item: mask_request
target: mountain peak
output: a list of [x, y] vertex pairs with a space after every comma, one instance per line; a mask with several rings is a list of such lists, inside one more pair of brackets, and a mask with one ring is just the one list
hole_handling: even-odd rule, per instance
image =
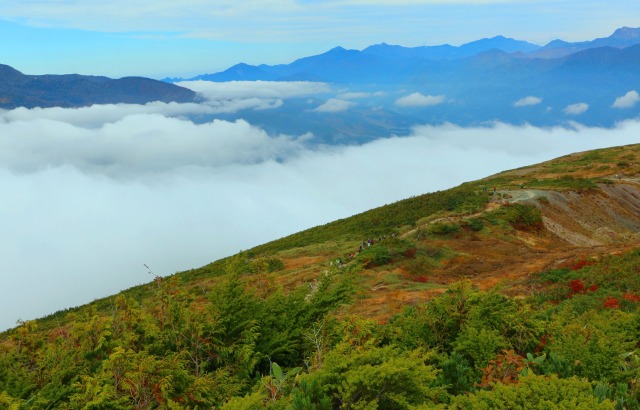
[[25, 75], [21, 72], [8, 65], [0, 64], [0, 77], [3, 79], [11, 78], [12, 77], [22, 76]]
[[640, 40], [640, 28], [622, 27], [614, 32], [610, 37], [611, 38], [627, 40]]

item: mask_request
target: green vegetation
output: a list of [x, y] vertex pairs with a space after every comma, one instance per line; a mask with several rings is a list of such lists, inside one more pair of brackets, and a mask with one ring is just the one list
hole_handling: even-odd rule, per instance
[[483, 217], [494, 225], [503, 225], [507, 224], [516, 229], [525, 230], [541, 228], [542, 224], [542, 216], [540, 210], [533, 206], [515, 203], [517, 204], [508, 204], [490, 212], [486, 213]]
[[[411, 306], [385, 324], [339, 313], [352, 296], [355, 265], [335, 268], [321, 275], [315, 287], [303, 285], [286, 293], [275, 287], [259, 294], [245, 282], [256, 274], [245, 270], [253, 267], [244, 254], [232, 258], [221, 281], [206, 294], [184, 292], [176, 278], [158, 279], [147, 287], [153, 298], [141, 304], [123, 295], [116, 297], [107, 313], [90, 308], [70, 315], [61, 327], [42, 332], [35, 322], [25, 322], [0, 343], [0, 406], [7, 408], [123, 408], [186, 408], [221, 407], [226, 409], [369, 408], [399, 409], [422, 408], [512, 408], [519, 405], [529, 408], [637, 408], [640, 404], [640, 356], [636, 352], [640, 338], [640, 249], [598, 260], [576, 260], [557, 270], [540, 273], [530, 280], [539, 290], [527, 300], [511, 298], [496, 291], [483, 292], [462, 281], [427, 303]], [[385, 252], [394, 253], [391, 242]]]
[[360, 240], [365, 238], [391, 234], [404, 226], [414, 226], [419, 219], [442, 212], [469, 213], [478, 212], [483, 209], [488, 201], [488, 195], [484, 195], [475, 188], [467, 184], [445, 191], [441, 191], [411, 198], [378, 208], [344, 219], [297, 233], [285, 238], [256, 247], [251, 251], [257, 254], [270, 253], [292, 248], [341, 239]]
[[[634, 172], [639, 146], [574, 155], [539, 166], [537, 170], [522, 169], [444, 191], [408, 199], [278, 240], [200, 268], [139, 286], [79, 308], [58, 312], [40, 321], [30, 321], [0, 335], [0, 408], [15, 409], [412, 409], [440, 408], [463, 409], [559, 408], [640, 409], [640, 253], [638, 249], [604, 257], [568, 259], [555, 268], [526, 277], [526, 295], [508, 296], [495, 289], [483, 292], [468, 282], [428, 282], [431, 272], [467, 255], [451, 244], [456, 240], [477, 241], [488, 236], [535, 236], [541, 228], [542, 214], [535, 206], [510, 203], [480, 214], [494, 195], [483, 187], [515, 188], [521, 183], [537, 188], [582, 191], [594, 189], [605, 180], [577, 175], [585, 167], [603, 172]], [[348, 307], [356, 301], [366, 304], [370, 295], [362, 290], [370, 274], [384, 291], [412, 290], [416, 293], [436, 290], [427, 302], [410, 302], [402, 309], [391, 310], [383, 323], [349, 313]], [[315, 257], [327, 254], [327, 262], [297, 272], [285, 287], [274, 278], [286, 279], [291, 270], [291, 257]], [[364, 238], [388, 237], [350, 257]], [[549, 206], [547, 197], [538, 197], [538, 205]], [[577, 176], [559, 176], [561, 169]]]
[[570, 176], [564, 176], [554, 179], [548, 179], [540, 181], [536, 180], [530, 181], [524, 185], [530, 188], [561, 189], [565, 189], [579, 191], [579, 192], [596, 188], [597, 186], [595, 181], [591, 178], [577, 178]]

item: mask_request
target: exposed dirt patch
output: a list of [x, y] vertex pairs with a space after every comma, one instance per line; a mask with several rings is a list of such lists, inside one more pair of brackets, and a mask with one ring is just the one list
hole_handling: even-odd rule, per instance
[[[358, 302], [349, 308], [349, 312], [363, 314], [384, 321], [407, 305], [423, 302], [443, 292], [447, 285], [462, 280], [468, 280], [484, 290], [498, 286], [507, 293], [515, 296], [528, 294], [531, 290], [527, 288], [527, 278], [532, 274], [558, 267], [568, 260], [596, 258], [608, 253], [624, 251], [640, 243], [640, 185], [632, 181], [617, 180], [614, 184], [603, 184], [596, 189], [579, 192], [572, 191], [518, 190], [499, 192], [506, 197], [505, 203], [521, 202], [535, 206], [541, 210], [544, 227], [538, 230], [524, 231], [514, 231], [500, 235], [495, 232], [483, 233], [464, 232], [456, 236], [436, 241], [429, 239], [429, 246], [450, 248], [456, 255], [425, 274], [432, 288], [416, 290], [416, 284], [400, 265], [387, 269], [380, 268], [363, 272], [362, 277], [364, 291], [359, 296]], [[481, 214], [466, 216], [455, 215], [434, 220], [455, 223]], [[389, 276], [394, 274], [404, 279], [404, 283], [389, 283]], [[502, 203], [490, 203], [485, 212], [499, 207]], [[409, 231], [407, 238], [411, 237], [413, 231]]]

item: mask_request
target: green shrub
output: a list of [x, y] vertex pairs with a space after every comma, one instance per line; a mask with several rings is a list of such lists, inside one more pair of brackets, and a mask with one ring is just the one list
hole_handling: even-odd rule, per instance
[[467, 223], [470, 229], [477, 232], [482, 231], [484, 228], [484, 223], [481, 219], [475, 218], [471, 218], [467, 220]]
[[447, 235], [452, 233], [456, 233], [460, 231], [460, 225], [453, 223], [443, 223], [437, 222], [429, 225], [428, 230], [429, 233], [437, 235]]
[[497, 330], [484, 328], [479, 330], [473, 327], [464, 327], [460, 333], [454, 344], [454, 352], [460, 354], [469, 359], [477, 371], [479, 371], [487, 366], [489, 361], [494, 358], [498, 351], [502, 350], [508, 347], [508, 342]]
[[371, 268], [384, 265], [388, 263], [392, 260], [389, 250], [386, 246], [375, 245], [367, 247], [360, 252], [357, 257], [357, 260], [361, 262], [366, 268]]
[[507, 204], [487, 214], [486, 218], [498, 224], [502, 221], [507, 223], [516, 229], [522, 230], [535, 229], [540, 228], [542, 224], [542, 218], [541, 211], [535, 207], [530, 205], [516, 203], [514, 204]]
[[276, 258], [271, 258], [267, 259], [267, 271], [270, 273], [279, 271], [284, 270], [285, 267], [283, 262], [280, 259]]
[[566, 379], [560, 379], [555, 376], [547, 377], [532, 375], [521, 379], [520, 383], [508, 385], [497, 383], [491, 391], [482, 390], [473, 394], [456, 396], [449, 408], [454, 409], [519, 409], [544, 410], [548, 409], [567, 410], [596, 410], [615, 409], [614, 404], [608, 400], [600, 401], [593, 393], [591, 384], [586, 380], [574, 378]]

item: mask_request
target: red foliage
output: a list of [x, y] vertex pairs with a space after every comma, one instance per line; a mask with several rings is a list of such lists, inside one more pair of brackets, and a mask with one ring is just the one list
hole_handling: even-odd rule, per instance
[[597, 285], [593, 285], [587, 288], [583, 281], [579, 279], [576, 279], [571, 281], [569, 285], [571, 289], [568, 296], [570, 299], [573, 295], [580, 294], [585, 294], [588, 292], [595, 292], [599, 288]]
[[586, 292], [586, 288], [582, 280], [577, 279], [570, 281], [571, 294], [581, 294]]
[[519, 380], [519, 375], [525, 367], [525, 358], [519, 355], [513, 350], [504, 350], [503, 353], [498, 355], [496, 359], [488, 361], [488, 366], [483, 370], [483, 372], [481, 383], [476, 383], [475, 386], [483, 388], [488, 388], [494, 383], [499, 382], [505, 384], [518, 384]]
[[416, 275], [418, 276], [414, 276], [413, 279], [414, 282], [424, 283], [428, 282], [428, 277], [425, 275]]
[[579, 270], [586, 266], [589, 266], [595, 264], [595, 261], [589, 261], [583, 258], [574, 263], [573, 265], [568, 268], [571, 270], [575, 270], [573, 271]]
[[625, 293], [624, 298], [625, 300], [633, 302], [639, 302], [640, 300], [640, 296], [630, 293]]
[[619, 301], [615, 298], [609, 297], [611, 298], [607, 298], [603, 304], [604, 309], [605, 308], [612, 309], [618, 309], [619, 307]]
[[404, 253], [404, 256], [407, 258], [414, 258], [418, 250], [418, 249], [414, 247], [415, 248], [411, 248], [407, 249]]

